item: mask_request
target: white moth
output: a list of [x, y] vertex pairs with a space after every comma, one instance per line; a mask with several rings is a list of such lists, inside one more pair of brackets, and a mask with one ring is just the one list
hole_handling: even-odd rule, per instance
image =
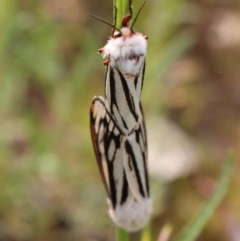
[[114, 29], [112, 36], [104, 47], [98, 51], [104, 57], [107, 68], [105, 84], [105, 98], [100, 96], [94, 97], [90, 111], [91, 131], [92, 139], [100, 171], [108, 196], [109, 214], [116, 225], [128, 231], [133, 232], [143, 228], [149, 219], [152, 209], [149, 190], [147, 163], [147, 144], [144, 118], [140, 101], [140, 97], [143, 84], [145, 65], [147, 42], [147, 37], [139, 33], [132, 30], [128, 25], [131, 19], [131, 15], [123, 19], [121, 29]]

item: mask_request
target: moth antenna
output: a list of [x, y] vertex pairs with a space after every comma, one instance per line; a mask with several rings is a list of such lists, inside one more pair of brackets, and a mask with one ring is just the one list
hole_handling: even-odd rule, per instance
[[116, 24], [117, 18], [117, 14], [118, 10], [116, 4], [114, 7], [114, 24]]
[[137, 19], [138, 19], [139, 15], [142, 10], [144, 6], [147, 2], [148, 1], [144, 1], [137, 13], [136, 17], [134, 19], [130, 28], [131, 29], [133, 29], [134, 25], [135, 24]]
[[112, 24], [103, 19], [103, 18], [95, 16], [95, 15], [88, 13], [88, 15], [106, 24], [110, 26], [115, 30], [118, 30], [120, 33], [120, 29], [116, 28], [117, 27]]
[[112, 28], [112, 37], [115, 29], [116, 29], [117, 15], [118, 10], [117, 9], [116, 4], [114, 7], [114, 26], [115, 26], [113, 30]]

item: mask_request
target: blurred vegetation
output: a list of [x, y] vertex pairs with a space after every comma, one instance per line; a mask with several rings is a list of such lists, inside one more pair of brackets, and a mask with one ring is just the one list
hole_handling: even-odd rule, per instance
[[[107, 215], [107, 207], [105, 201], [105, 193], [100, 180], [89, 134], [89, 107], [93, 96], [103, 94], [105, 70], [101, 59], [96, 53], [98, 48], [103, 46], [111, 31], [109, 27], [87, 16], [88, 11], [111, 21], [112, 17], [112, 1], [54, 0], [10, 0], [2, 2], [0, 10], [0, 84], [0, 240], [8, 241], [53, 240], [114, 240], [113, 226]], [[153, 221], [153, 235], [157, 236], [162, 226], [166, 223], [173, 225], [173, 238], [177, 235], [182, 226], [189, 221], [201, 204], [212, 192], [226, 152], [230, 148], [234, 149], [238, 161], [240, 154], [240, 61], [240, 36], [237, 30], [240, 23], [240, 3], [236, 0], [194, 0], [149, 0], [136, 25], [136, 29], [148, 35], [149, 41], [146, 75], [142, 97], [146, 120], [152, 116], [164, 116], [175, 123], [197, 142], [201, 150], [201, 163], [199, 169], [187, 177], [178, 179], [164, 186], [163, 195]], [[240, 215], [239, 192], [239, 165], [237, 161], [233, 180], [229, 193], [198, 240], [210, 241], [214, 240], [223, 241], [236, 240], [240, 235]], [[135, 13], [143, 1], [133, 0]]]

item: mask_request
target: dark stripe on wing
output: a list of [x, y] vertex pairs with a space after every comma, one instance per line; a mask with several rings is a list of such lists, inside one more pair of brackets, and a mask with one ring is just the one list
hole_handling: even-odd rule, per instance
[[[148, 169], [147, 165], [148, 153], [148, 148], [147, 137], [145, 121], [144, 115], [141, 103], [140, 102], [140, 107], [142, 115], [142, 122], [139, 130], [140, 130], [139, 134], [141, 135], [138, 137], [142, 138], [143, 142], [145, 147], [144, 150], [142, 150], [144, 158], [144, 170], [146, 183], [146, 187], [148, 196], [150, 196], [149, 181]], [[144, 67], [145, 69], [145, 64]]]
[[90, 124], [91, 136], [94, 149], [97, 161], [97, 162], [101, 176], [101, 178], [105, 188], [108, 195], [109, 197], [110, 195], [109, 188], [106, 181], [103, 170], [102, 165], [102, 154], [100, 151], [100, 150], [99, 146], [103, 144], [101, 143], [103, 142], [99, 143], [99, 132], [97, 131], [95, 131], [95, 129], [99, 130], [102, 120], [102, 118], [100, 121], [98, 126], [96, 128], [96, 118], [94, 114], [95, 110], [95, 103], [98, 102], [100, 102], [104, 107], [104, 104], [100, 98], [96, 97], [93, 101], [90, 110]]
[[144, 81], [145, 71], [146, 62], [144, 62], [142, 73], [141, 87], [141, 91], [142, 90]]
[[[111, 92], [110, 100], [108, 100], [110, 104], [110, 110], [112, 114], [113, 112], [113, 105], [116, 104], [116, 95], [115, 80], [114, 71], [112, 67], [108, 67], [110, 68], [109, 72], [110, 70], [110, 94]], [[117, 104], [116, 107], [118, 108]]]
[[[109, 69], [110, 73], [110, 90], [111, 96], [109, 101], [110, 105], [110, 109], [111, 113], [114, 113], [113, 108], [115, 104], [117, 111], [118, 109], [118, 113], [120, 112], [119, 109], [116, 98], [116, 88], [115, 81], [116, 81], [114, 73], [114, 69], [112, 67], [108, 67], [111, 69]], [[122, 123], [124, 127], [125, 128], [127, 129], [128, 127], [123, 117], [121, 116]]]
[[136, 90], [138, 82], [139, 75], [136, 75], [135, 79], [134, 80], [134, 84]]
[[124, 170], [123, 181], [123, 185], [121, 195], [122, 193], [121, 200], [121, 204], [120, 202], [121, 206], [127, 199], [128, 195], [128, 184], [125, 171]]
[[[121, 145], [121, 139], [123, 134], [113, 118], [107, 109], [103, 98], [99, 97], [95, 97], [93, 100], [90, 111], [90, 123], [92, 139], [93, 144], [97, 161], [101, 176], [103, 182], [108, 195], [112, 202], [113, 208], [117, 205], [117, 191], [116, 182], [114, 174], [114, 168], [116, 153], [120, 149]], [[112, 157], [110, 160], [109, 154], [109, 150], [111, 141], [114, 141], [115, 145], [114, 144], [115, 149]], [[109, 180], [107, 180], [104, 172], [103, 161], [106, 160], [107, 167], [107, 171]], [[114, 125], [113, 126], [110, 132], [110, 125]], [[98, 115], [100, 112], [100, 116]]]
[[143, 190], [143, 185], [140, 175], [139, 170], [138, 168], [136, 159], [134, 154], [133, 151], [132, 147], [128, 141], [126, 141], [125, 144], [126, 151], [129, 156], [130, 156], [129, 161], [132, 162], [132, 163], [136, 176], [139, 188], [139, 190], [142, 196], [145, 197], [144, 188]]
[[114, 162], [110, 162], [112, 163], [108, 163], [109, 173], [109, 178], [110, 192], [110, 196], [113, 208], [115, 209], [117, 201], [116, 192], [116, 185], [114, 177]]
[[135, 106], [134, 103], [133, 98], [129, 90], [128, 86], [124, 77], [122, 73], [118, 70], [117, 70], [120, 77], [123, 88], [125, 95], [126, 99], [129, 109], [137, 122], [138, 118], [138, 117], [135, 110]]

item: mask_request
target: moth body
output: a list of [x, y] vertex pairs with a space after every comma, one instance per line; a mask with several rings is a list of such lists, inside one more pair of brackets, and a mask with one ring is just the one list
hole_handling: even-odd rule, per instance
[[97, 96], [93, 100], [90, 112], [91, 130], [92, 138], [101, 176], [108, 195], [109, 214], [116, 225], [130, 231], [137, 231], [145, 226], [150, 216], [152, 209], [149, 191], [149, 184], [147, 166], [147, 140], [144, 119], [140, 100], [144, 77], [147, 42], [147, 37], [139, 33], [135, 32], [126, 26], [131, 17], [123, 18], [123, 27], [119, 30], [115, 30], [111, 37], [103, 48], [99, 49], [99, 53], [105, 58], [105, 64], [107, 68], [105, 83], [105, 97]]
[[126, 76], [133, 78], [139, 73], [141, 65], [145, 59], [146, 55], [147, 41], [145, 37], [140, 33], [136, 33], [127, 27], [123, 27], [119, 32], [115, 30], [114, 36], [110, 38], [105, 46], [101, 49], [101, 53], [104, 58], [109, 58], [109, 66], [116, 67]]

